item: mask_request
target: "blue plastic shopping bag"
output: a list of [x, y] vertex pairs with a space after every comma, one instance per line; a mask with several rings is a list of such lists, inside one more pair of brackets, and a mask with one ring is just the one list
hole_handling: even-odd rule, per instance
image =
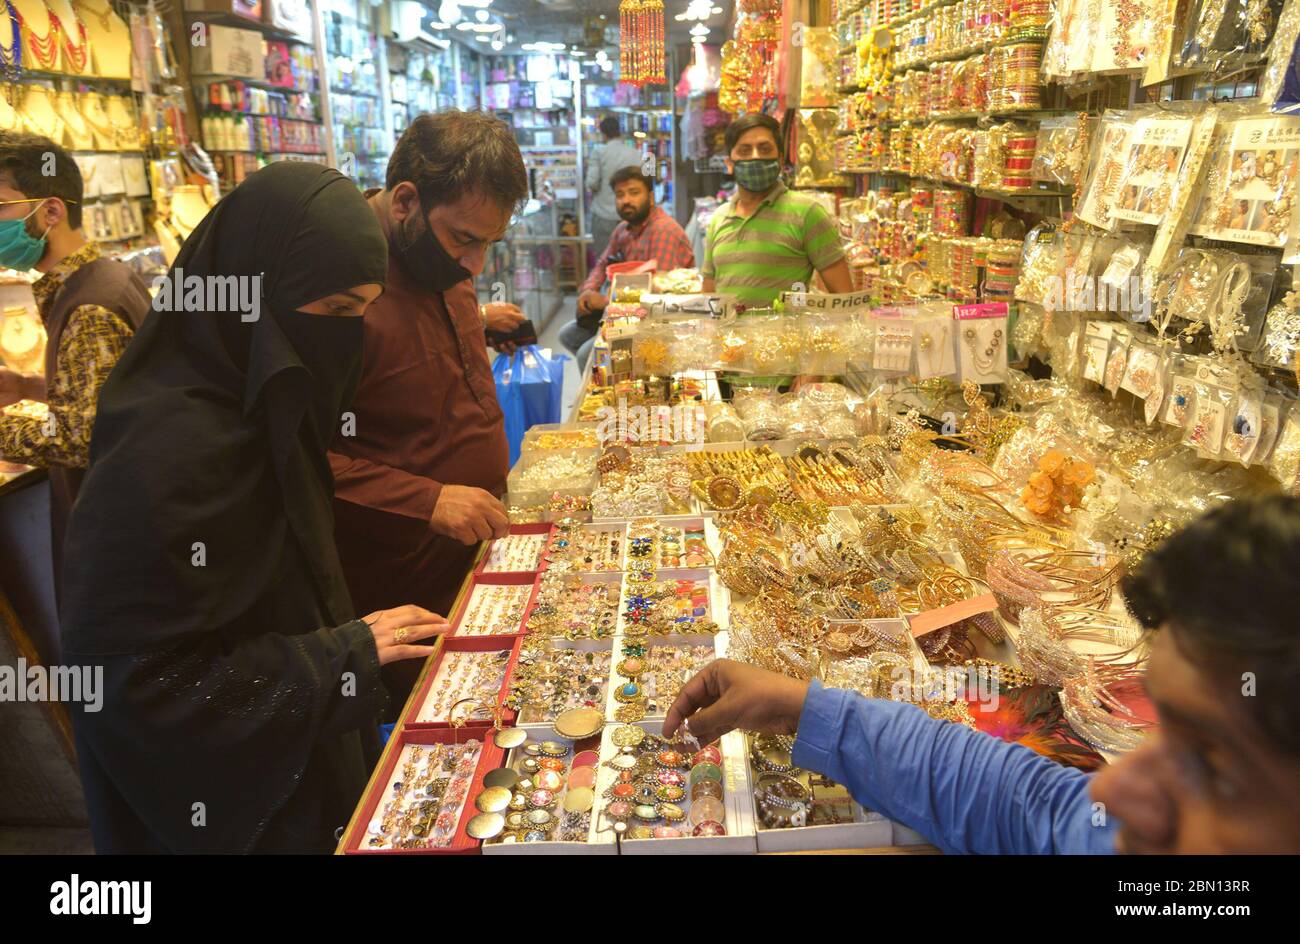
[[552, 355], [533, 344], [516, 350], [512, 355], [499, 354], [492, 367], [498, 399], [504, 415], [505, 429], [509, 447], [509, 462], [512, 467], [518, 458], [524, 434], [532, 425], [558, 423], [561, 419], [565, 354]]

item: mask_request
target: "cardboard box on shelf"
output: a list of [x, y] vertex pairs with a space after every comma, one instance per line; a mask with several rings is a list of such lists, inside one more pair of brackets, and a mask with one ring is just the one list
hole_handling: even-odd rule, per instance
[[195, 75], [230, 75], [262, 81], [266, 81], [264, 46], [264, 40], [261, 32], [206, 23], [205, 42], [191, 46], [191, 69]]

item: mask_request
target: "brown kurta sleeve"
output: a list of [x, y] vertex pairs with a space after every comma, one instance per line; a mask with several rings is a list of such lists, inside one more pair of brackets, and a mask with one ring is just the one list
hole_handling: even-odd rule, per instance
[[331, 450], [328, 456], [335, 480], [336, 518], [346, 516], [353, 519], [350, 523], [366, 530], [378, 541], [404, 546], [417, 545], [429, 530], [431, 517], [442, 488], [442, 483], [374, 460], [347, 455]]

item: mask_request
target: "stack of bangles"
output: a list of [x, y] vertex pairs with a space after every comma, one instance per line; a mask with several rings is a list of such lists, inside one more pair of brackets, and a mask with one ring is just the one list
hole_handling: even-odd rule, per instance
[[811, 809], [811, 794], [808, 788], [796, 778], [784, 773], [765, 773], [758, 778], [755, 786], [754, 795], [761, 821], [766, 828], [780, 828], [806, 825]]
[[[789, 761], [791, 753], [791, 748], [779, 739], [764, 735], [753, 736], [751, 743], [750, 754], [751, 764], [755, 770], [771, 773], [782, 773], [787, 774], [796, 769]], [[785, 758], [785, 762], [772, 759], [772, 755]]]

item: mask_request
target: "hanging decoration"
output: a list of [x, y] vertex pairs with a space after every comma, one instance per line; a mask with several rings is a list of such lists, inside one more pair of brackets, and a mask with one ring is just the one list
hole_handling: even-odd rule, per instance
[[738, 6], [740, 13], [737, 19], [734, 37], [722, 46], [722, 73], [719, 103], [724, 110], [736, 114], [769, 110], [778, 97], [782, 16], [781, 4], [772, 0], [743, 0]]
[[664, 8], [662, 0], [623, 0], [620, 4], [620, 83], [639, 87], [644, 85], [665, 83]]

